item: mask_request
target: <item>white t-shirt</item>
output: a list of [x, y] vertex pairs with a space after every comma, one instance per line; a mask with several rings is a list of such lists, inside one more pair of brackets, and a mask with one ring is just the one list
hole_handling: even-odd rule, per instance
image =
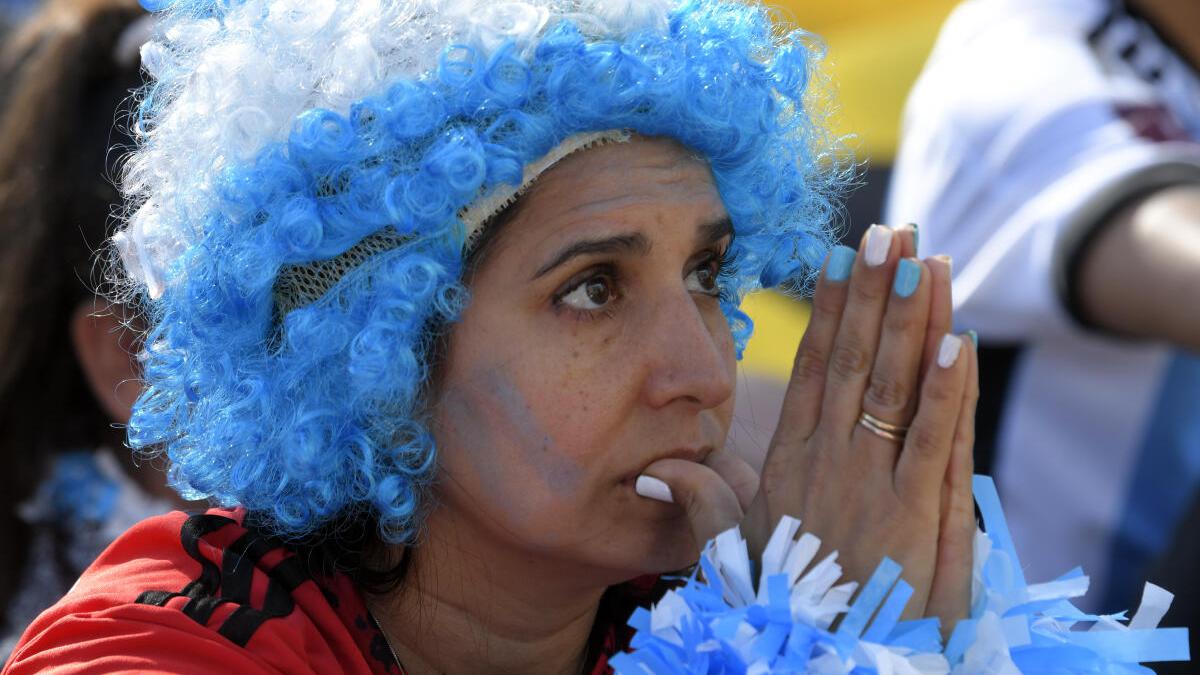
[[917, 222], [921, 227], [921, 254], [948, 253], [953, 257], [956, 324], [978, 330], [983, 345], [1008, 346], [1014, 355], [995, 440], [995, 470], [1019, 549], [1033, 579], [1049, 580], [1081, 563], [1094, 582], [1090, 602], [1127, 600], [1151, 558], [1161, 551], [1200, 483], [1200, 423], [1191, 412], [1200, 409], [1200, 361], [1159, 345], [1122, 340], [1088, 329], [1073, 318], [1070, 280], [1076, 253], [1113, 209], [1147, 191], [1175, 184], [1200, 184], [1200, 77], [1144, 22], [1117, 4], [1098, 0], [967, 0], [951, 14], [906, 106], [902, 145], [895, 165], [885, 222]]

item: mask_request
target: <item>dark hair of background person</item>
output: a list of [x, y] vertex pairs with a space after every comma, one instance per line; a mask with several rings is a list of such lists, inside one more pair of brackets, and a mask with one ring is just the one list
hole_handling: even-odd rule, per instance
[[30, 533], [17, 514], [17, 506], [29, 497], [56, 452], [121, 444], [123, 436], [96, 402], [74, 355], [69, 326], [75, 307], [92, 298], [102, 276], [93, 253], [104, 243], [108, 222], [121, 197], [109, 178], [116, 175], [117, 148], [131, 143], [119, 130], [133, 90], [142, 84], [136, 57], [127, 64], [117, 63], [115, 47], [122, 33], [141, 13], [133, 0], [49, 0], [41, 10], [7, 34], [0, 48], [0, 463], [0, 609], [6, 606], [24, 564]]

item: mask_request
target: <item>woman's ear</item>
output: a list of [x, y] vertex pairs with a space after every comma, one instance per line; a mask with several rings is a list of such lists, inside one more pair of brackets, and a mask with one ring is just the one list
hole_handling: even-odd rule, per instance
[[136, 342], [134, 334], [115, 313], [115, 308], [100, 299], [93, 298], [82, 301], [73, 311], [70, 328], [73, 348], [93, 396], [113, 422], [124, 424], [130, 419], [132, 406], [141, 390], [140, 374], [132, 347]]

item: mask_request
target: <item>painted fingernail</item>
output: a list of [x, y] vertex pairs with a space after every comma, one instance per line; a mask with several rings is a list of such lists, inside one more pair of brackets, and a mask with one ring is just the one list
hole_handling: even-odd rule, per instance
[[949, 368], [954, 365], [961, 350], [962, 344], [962, 339], [956, 335], [948, 334], [943, 337], [939, 347], [937, 362], [940, 367], [945, 368]]
[[893, 234], [893, 229], [880, 225], [873, 225], [868, 229], [864, 258], [867, 265], [873, 267], [881, 265], [886, 261], [889, 252]]
[[662, 480], [646, 475], [641, 475], [637, 477], [635, 485], [635, 490], [638, 495], [651, 499], [669, 503], [674, 503], [673, 496], [669, 486]]
[[919, 254], [919, 225], [915, 223], [908, 223], [909, 227], [911, 227], [913, 234], [913, 242], [914, 250]]
[[952, 273], [953, 266], [952, 262], [952, 258], [947, 255], [941, 254], [932, 257], [932, 259], [944, 265], [945, 265], [947, 271]]
[[974, 348], [978, 351], [978, 333], [972, 329], [965, 332], [971, 338]]
[[893, 287], [894, 291], [899, 297], [906, 298], [911, 296], [919, 284], [921, 275], [921, 266], [916, 260], [905, 258], [900, 261], [895, 275]]
[[826, 280], [834, 282], [841, 282], [846, 280], [850, 274], [856, 254], [855, 250], [849, 247], [842, 245], [838, 245], [830, 252], [825, 274]]

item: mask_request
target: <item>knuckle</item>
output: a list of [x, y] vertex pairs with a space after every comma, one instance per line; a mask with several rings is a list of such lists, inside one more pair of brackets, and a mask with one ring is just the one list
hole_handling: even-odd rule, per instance
[[827, 356], [819, 350], [811, 346], [802, 343], [797, 351], [793, 366], [791, 377], [793, 382], [819, 380], [824, 377], [827, 366]]
[[970, 425], [960, 424], [956, 430], [954, 442], [956, 445], [973, 447], [974, 443], [974, 432]]
[[932, 382], [924, 390], [922, 396], [923, 401], [941, 406], [961, 401], [962, 393], [960, 389], [947, 382]]
[[879, 304], [883, 298], [883, 294], [873, 283], [859, 283], [857, 284], [852, 284], [849, 291], [851, 295], [851, 301], [858, 304], [871, 305]]
[[946, 528], [951, 532], [957, 533], [961, 536], [964, 535], [969, 538], [973, 538], [975, 521], [975, 514], [974, 501], [968, 497], [949, 500], [947, 521], [956, 527]]
[[921, 459], [932, 459], [942, 455], [944, 442], [942, 435], [935, 429], [927, 425], [913, 426], [908, 433], [906, 451], [912, 451]]
[[681, 504], [692, 519], [702, 518], [712, 510], [711, 499], [705, 499], [701, 497], [702, 490], [688, 490], [682, 496], [677, 492], [672, 493], [677, 503]]
[[924, 328], [925, 321], [919, 321], [917, 316], [908, 311], [897, 311], [893, 310], [886, 315], [884, 325], [885, 333], [896, 333], [901, 334], [914, 333]]
[[872, 377], [866, 393], [866, 401], [875, 407], [885, 410], [896, 410], [906, 408], [910, 395], [909, 388], [896, 379], [876, 373]]
[[830, 357], [830, 371], [842, 380], [851, 380], [866, 374], [871, 365], [871, 360], [867, 351], [859, 346], [848, 344], [841, 344], [835, 347]]

